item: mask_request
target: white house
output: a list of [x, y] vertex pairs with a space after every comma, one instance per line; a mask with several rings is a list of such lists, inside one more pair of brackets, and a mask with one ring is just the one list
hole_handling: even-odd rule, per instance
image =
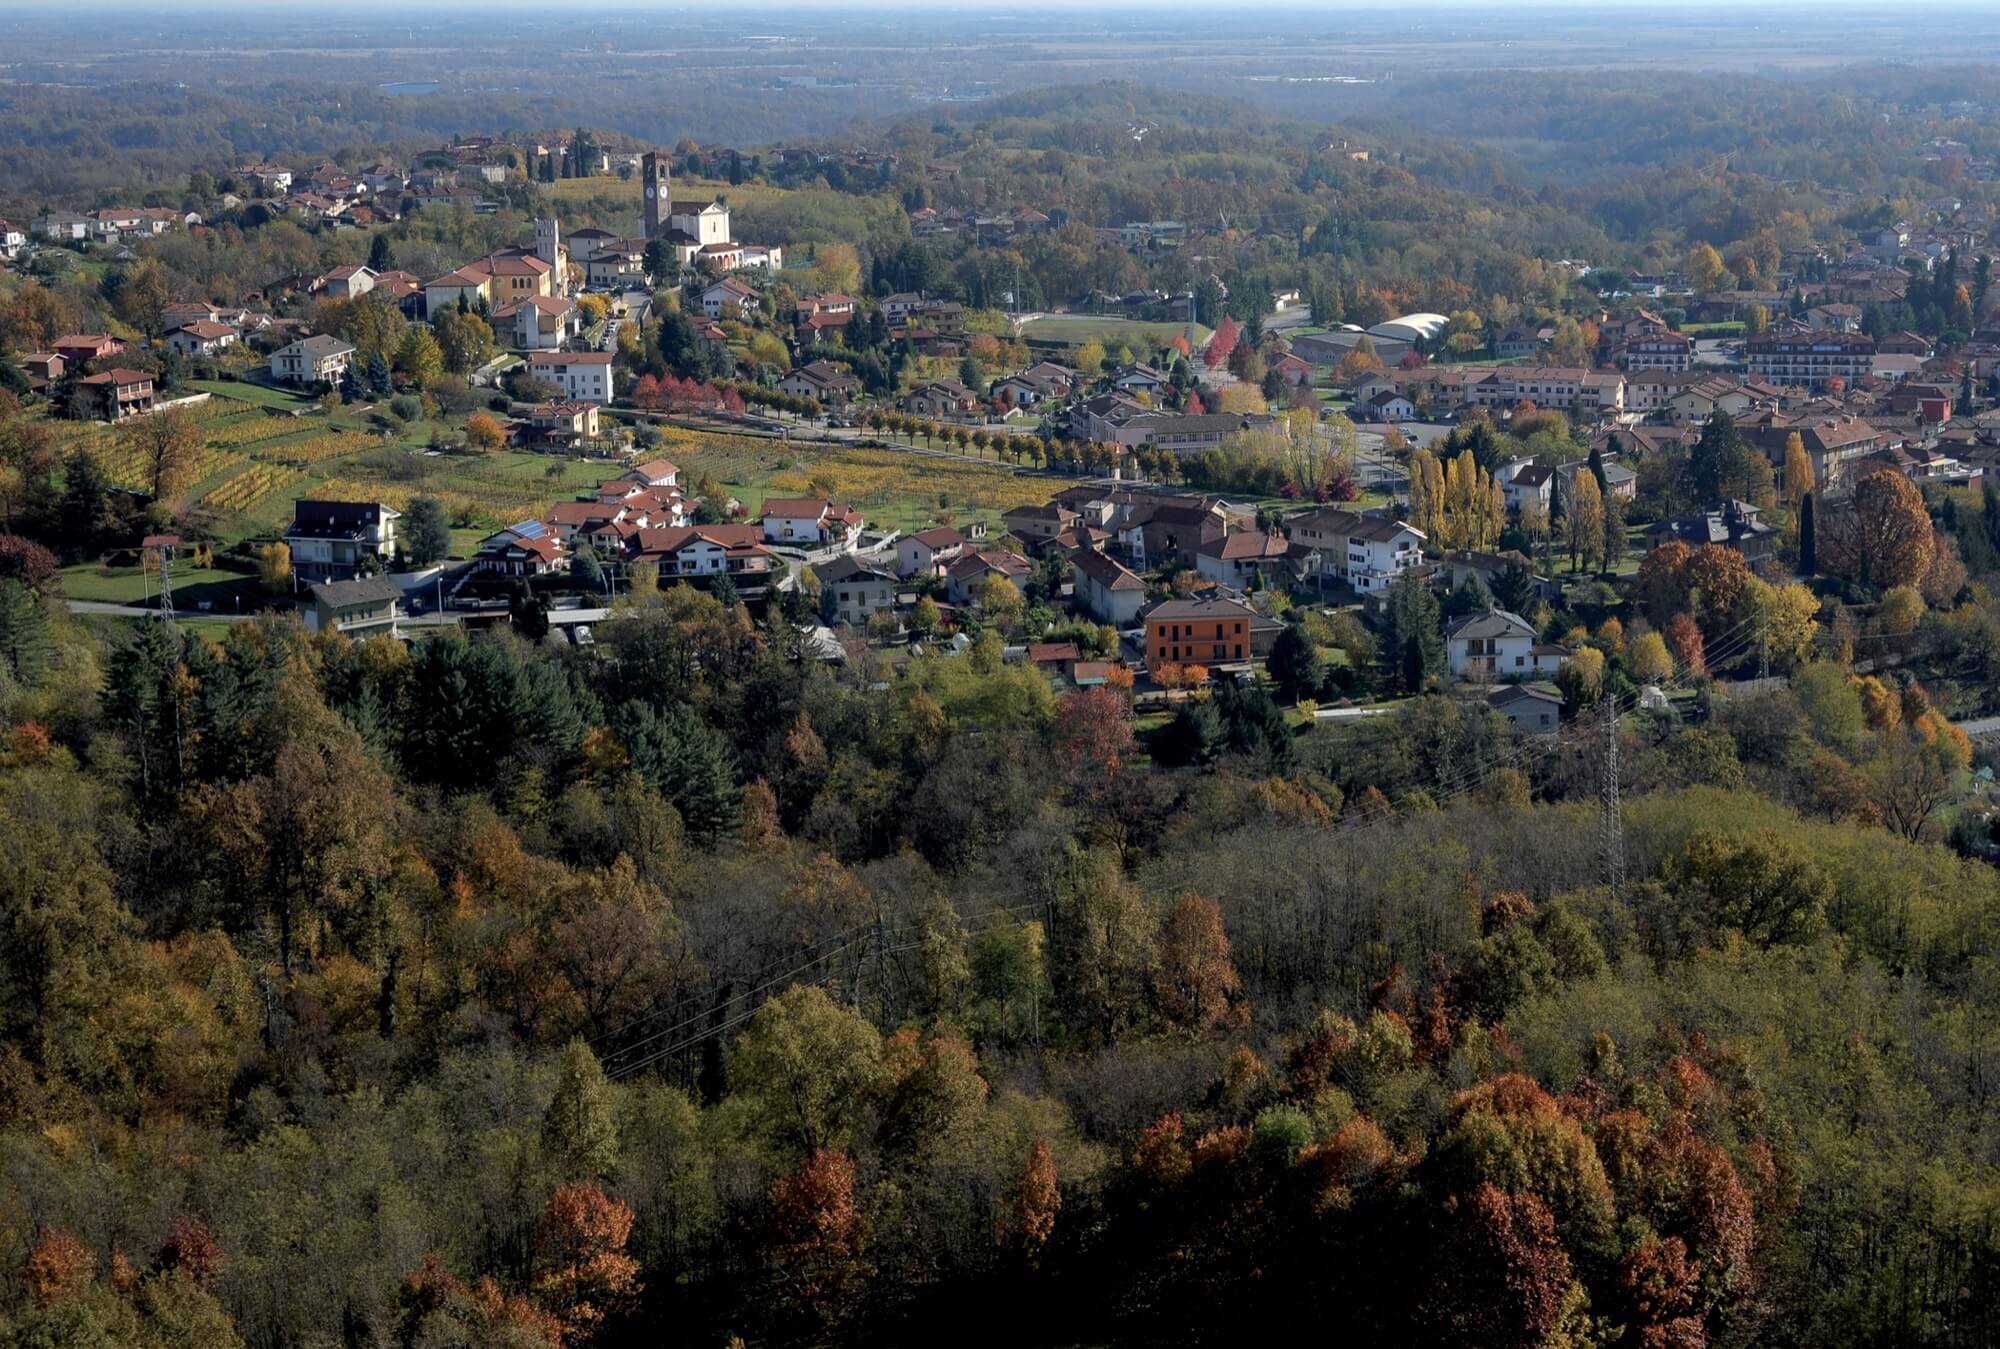
[[1400, 574], [1420, 564], [1426, 535], [1408, 524], [1383, 516], [1363, 514], [1336, 508], [1321, 508], [1292, 517], [1287, 523], [1291, 542], [1309, 550], [1306, 569], [1309, 573], [1346, 580], [1357, 592], [1365, 594], [1386, 590]]
[[740, 311], [755, 307], [758, 301], [758, 294], [755, 288], [733, 277], [727, 277], [701, 291], [700, 300], [703, 311], [710, 320], [721, 319], [727, 306]]
[[361, 265], [344, 265], [333, 269], [320, 278], [314, 288], [331, 297], [345, 299], [356, 298], [373, 289], [377, 280], [377, 274], [369, 267]]
[[612, 400], [612, 372], [613, 352], [542, 352], [529, 357], [529, 372], [532, 378], [548, 382], [562, 389], [566, 399], [607, 405]]
[[1393, 389], [1379, 389], [1362, 402], [1359, 408], [1364, 420], [1393, 424], [1414, 420], [1416, 416], [1415, 408], [1408, 398]]
[[269, 362], [270, 375], [279, 382], [301, 385], [338, 381], [351, 363], [356, 352], [355, 346], [328, 335], [318, 335], [297, 341], [272, 353]]
[[851, 508], [820, 499], [793, 499], [771, 498], [764, 503], [762, 522], [765, 541], [790, 543], [796, 546], [808, 546], [831, 543], [850, 548], [858, 538], [863, 521], [861, 515]]
[[582, 329], [580, 311], [568, 297], [534, 295], [500, 308], [493, 313], [495, 331], [505, 337], [515, 348], [530, 351], [556, 349], [567, 338], [579, 334]]
[[1502, 467], [1503, 494], [1509, 509], [1518, 512], [1531, 506], [1546, 512], [1550, 509], [1556, 472], [1552, 467], [1532, 462], [1515, 461]]
[[637, 556], [644, 559], [659, 558], [662, 574], [692, 576], [733, 576], [760, 579], [771, 571], [774, 557], [758, 540], [758, 525], [735, 523], [716, 525], [641, 530], [637, 537]]
[[224, 324], [205, 320], [199, 320], [182, 325], [166, 335], [169, 345], [186, 355], [210, 355], [241, 340], [237, 330]]
[[1464, 616], [1446, 630], [1447, 664], [1453, 677], [1491, 682], [1510, 679], [1526, 679], [1555, 674], [1568, 654], [1559, 646], [1542, 643], [1532, 625], [1516, 614], [1495, 608], [1482, 613]]
[[385, 568], [395, 558], [398, 512], [381, 503], [300, 499], [295, 501], [293, 519], [283, 538], [290, 550], [294, 574], [303, 581], [351, 579], [373, 565]]
[[1106, 554], [1087, 548], [1073, 554], [1074, 579], [1073, 596], [1076, 605], [1096, 620], [1124, 629], [1135, 625], [1147, 598], [1146, 584], [1139, 576]]
[[955, 528], [937, 527], [903, 536], [897, 545], [897, 573], [899, 577], [939, 574], [963, 553], [967, 541]]
[[656, 459], [639, 464], [623, 475], [648, 487], [663, 488], [672, 488], [678, 485], [679, 466], [663, 459]]

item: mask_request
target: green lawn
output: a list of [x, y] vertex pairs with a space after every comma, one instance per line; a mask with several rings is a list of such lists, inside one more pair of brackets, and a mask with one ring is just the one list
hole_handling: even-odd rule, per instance
[[[263, 590], [257, 578], [229, 571], [176, 566], [171, 578], [176, 608], [195, 609], [206, 602], [215, 613], [248, 612], [271, 605], [273, 597]], [[143, 606], [157, 598], [157, 581], [136, 566], [116, 567], [86, 562], [63, 569], [64, 594], [70, 599]]]
[[[1109, 349], [1121, 344], [1131, 346], [1137, 355], [1143, 349], [1156, 349], [1187, 333], [1186, 324], [1137, 322], [1091, 315], [1061, 315], [1038, 318], [1022, 326], [1021, 335], [1031, 341], [1080, 345], [1095, 338]], [[1211, 329], [1197, 323], [1193, 329], [1197, 346], [1208, 339]]]
[[190, 387], [221, 397], [255, 404], [263, 407], [289, 412], [316, 406], [316, 401], [284, 390], [247, 382], [216, 380], [196, 380], [190, 382]]

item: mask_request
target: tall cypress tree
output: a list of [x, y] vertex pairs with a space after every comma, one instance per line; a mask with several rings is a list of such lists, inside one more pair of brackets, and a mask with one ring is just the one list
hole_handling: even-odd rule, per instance
[[[1802, 572], [1808, 575], [1816, 574], [1815, 502], [1813, 493], [1805, 493], [1801, 500], [1799, 520], [1799, 562]], [[1994, 502], [1990, 494], [1988, 500], [1989, 512]]]

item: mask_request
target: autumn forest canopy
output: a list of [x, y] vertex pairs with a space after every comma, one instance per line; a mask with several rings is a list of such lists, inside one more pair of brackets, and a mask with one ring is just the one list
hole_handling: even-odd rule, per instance
[[[1968, 240], [1993, 218], [2000, 76], [1988, 65], [1789, 69], [1489, 68], [1422, 30], [1365, 80], [1317, 34], [1161, 31], [1107, 39], [1126, 15], [1064, 15], [1039, 47], [956, 26], [907, 48], [857, 19], [844, 48], [747, 39], [712, 17], [430, 28], [386, 56], [349, 33], [294, 59], [135, 27], [85, 70], [51, 18], [0, 86], [0, 213], [19, 223], [118, 203], [182, 216], [154, 238], [36, 245], [0, 289], [0, 1349], [609, 1349], [645, 1345], [1117, 1346], [1314, 1342], [1507, 1349], [1963, 1348], [2000, 1342], [2000, 888], [1990, 718], [2000, 683], [2000, 490], [1788, 435], [1768, 450], [1726, 410], [1595, 434], [1577, 407], [1478, 407], [1418, 447], [1390, 424], [1360, 435], [1354, 385], [1373, 376], [1432, 407], [1422, 376], [1495, 367], [1510, 333], [1561, 366], [1593, 367], [1614, 323], [1670, 294], [1671, 336], [1717, 345], [1832, 300], [1826, 256], [1914, 218]], [[225, 434], [297, 436], [297, 485], [344, 394], [273, 398], [251, 362], [211, 382], [228, 403], [90, 430], [29, 384], [28, 355], [122, 333], [150, 388], [196, 377], [165, 344], [169, 309], [271, 302], [287, 333], [357, 350], [345, 397], [383, 403], [382, 427], [325, 438], [380, 467], [425, 565], [479, 550], [496, 521], [428, 494], [437, 462], [473, 472], [564, 389], [471, 383], [509, 338], [460, 301], [429, 322], [323, 285], [367, 260], [426, 280], [524, 243], [542, 210], [607, 237], [640, 229], [638, 187], [611, 172], [511, 178], [351, 227], [278, 213], [254, 163], [415, 161], [442, 138], [558, 127], [563, 145], [654, 146], [793, 262], [699, 341], [704, 272], [594, 354], [637, 461], [701, 398], [734, 429], [674, 425], [692, 522], [759, 533], [768, 496], [707, 466], [771, 450], [739, 423], [768, 412], [815, 511], [842, 512], [784, 377], [818, 359], [889, 408], [916, 348], [890, 336], [883, 301], [916, 295], [973, 317], [963, 354], [924, 358], [976, 385], [1059, 356], [1083, 393], [1159, 358], [1176, 422], [1256, 407], [1258, 426], [1196, 453], [1072, 446], [1061, 463], [917, 436], [937, 423], [873, 410], [845, 425], [912, 512], [903, 464], [951, 462], [1041, 500], [1099, 470], [1232, 497], [1274, 564], [1242, 579], [1282, 634], [1235, 679], [1174, 658], [1140, 707], [1126, 665], [1086, 685], [1075, 668], [1132, 646], [1065, 611], [1081, 575], [1045, 553], [962, 593], [927, 575], [907, 628], [850, 625], [788, 552], [755, 600], [638, 566], [551, 575], [603, 613], [565, 641], [526, 583], [473, 633], [447, 621], [356, 640], [284, 613], [157, 616], [64, 592], [113, 551], [152, 600], [160, 540]], [[1996, 318], [1986, 245], [1905, 259], [1853, 328], [1955, 361]], [[1276, 580], [1316, 505], [1364, 530], [1416, 528], [1432, 565], [1348, 602]], [[1528, 735], [1450, 667], [1446, 631], [1498, 609], [1550, 663], [1548, 735]], [[1369, 343], [1288, 385], [1273, 296], [1290, 290], [1292, 342], [1414, 314], [1440, 323], [1392, 380]], [[553, 453], [491, 486], [510, 511], [599, 481]], [[2000, 391], [1991, 350], [1939, 376], [1967, 425]], [[1129, 580], [1149, 603], [1191, 601], [1207, 574], [1181, 556]], [[793, 326], [808, 294], [862, 306], [838, 340]], [[1031, 347], [1018, 313], [1069, 308], [1088, 339]], [[466, 414], [461, 444], [390, 443], [430, 414]], [[1200, 248], [1124, 242], [1130, 222], [1189, 222]], [[999, 556], [1013, 498], [956, 517]], [[1183, 297], [1242, 351], [1191, 346]], [[987, 209], [1035, 208], [1036, 228], [982, 234]], [[233, 561], [294, 592], [271, 547]], [[1075, 641], [1053, 679], [1027, 643]], [[289, 51], [266, 16], [237, 45]], [[1506, 469], [1558, 485], [1525, 506]], [[1715, 543], [1746, 507], [1773, 523]]]

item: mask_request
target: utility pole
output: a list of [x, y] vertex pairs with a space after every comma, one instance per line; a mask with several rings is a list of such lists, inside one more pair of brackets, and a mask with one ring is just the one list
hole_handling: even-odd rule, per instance
[[1604, 880], [1614, 899], [1621, 898], [1624, 880], [1625, 858], [1619, 785], [1618, 712], [1616, 700], [1606, 697], [1603, 710], [1604, 737], [1600, 787], [1600, 840]]
[[174, 623], [174, 607], [172, 597], [170, 572], [173, 554], [182, 540], [176, 535], [150, 535], [142, 541], [142, 551], [154, 554], [157, 558], [159, 570], [159, 586], [157, 600], [162, 619], [170, 626]]

